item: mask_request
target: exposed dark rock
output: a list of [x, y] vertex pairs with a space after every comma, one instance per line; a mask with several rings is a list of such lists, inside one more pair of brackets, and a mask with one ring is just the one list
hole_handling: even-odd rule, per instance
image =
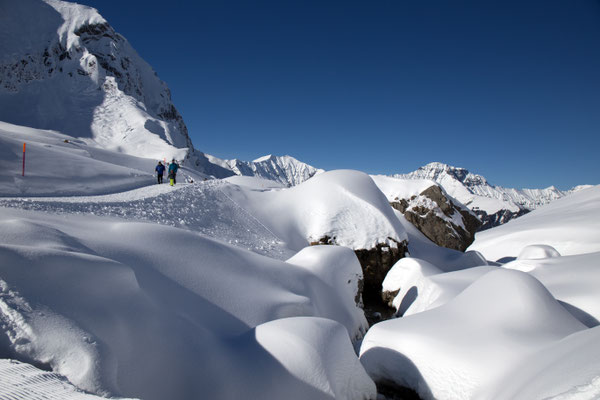
[[393, 301], [398, 294], [400, 290], [400, 287], [399, 289], [392, 291], [382, 291], [381, 295], [382, 297], [382, 301], [389, 307], [393, 307]]
[[484, 210], [474, 209], [473, 212], [476, 213], [482, 222], [482, 224], [477, 231], [482, 231], [488, 229], [501, 225], [513, 219], [521, 216], [526, 214], [531, 211], [526, 209], [521, 209], [517, 212], [513, 212], [509, 210], [504, 209], [497, 212], [493, 214], [487, 214]]
[[408, 253], [407, 241], [399, 242], [391, 238], [387, 238], [392, 242], [395, 242], [396, 246], [393, 247], [386, 243], [380, 243], [371, 249], [356, 249], [355, 253], [362, 267], [365, 284], [364, 292], [365, 298], [374, 295], [380, 299], [382, 283], [386, 275], [394, 264]]
[[403, 387], [391, 382], [376, 382], [376, 385], [378, 394], [383, 396], [387, 400], [421, 400], [418, 394], [413, 390], [409, 388]]
[[391, 206], [402, 213], [404, 213], [407, 208], [408, 208], [409, 204], [407, 200], [405, 199], [400, 199], [396, 198], [395, 201], [391, 202], [390, 203]]
[[[363, 280], [359, 282], [359, 294], [356, 299], [358, 305], [361, 297], [363, 302], [365, 315], [370, 325], [379, 321], [391, 318], [394, 314], [395, 310], [382, 301], [382, 283], [386, 275], [394, 264], [408, 253], [408, 245], [406, 241], [398, 242], [392, 238], [388, 238], [388, 243], [380, 243], [371, 249], [356, 249], [354, 251], [361, 265], [363, 273]], [[310, 242], [310, 245], [336, 245], [336, 237], [325, 235], [315, 241]]]
[[[403, 213], [406, 219], [414, 225], [426, 236], [435, 243], [441, 246], [461, 251], [465, 251], [468, 246], [473, 242], [475, 233], [481, 224], [480, 220], [462, 205], [456, 203], [436, 184], [424, 190], [418, 197], [413, 196], [410, 200], [402, 199], [389, 203], [396, 209]], [[464, 227], [455, 224], [453, 220], [458, 214], [462, 220]], [[426, 199], [430, 200], [430, 202], [422, 201]], [[436, 206], [431, 206], [432, 201]]]
[[78, 36], [87, 36], [85, 35], [94, 36], [103, 36], [108, 33], [114, 33], [114, 32], [108, 23], [104, 23], [100, 24], [91, 24], [83, 25], [73, 32]]

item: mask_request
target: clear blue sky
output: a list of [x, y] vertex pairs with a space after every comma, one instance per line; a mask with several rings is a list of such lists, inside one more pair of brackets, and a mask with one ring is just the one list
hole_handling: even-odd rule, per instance
[[219, 157], [250, 160], [266, 154], [289, 155], [323, 169], [349, 168], [384, 174], [409, 172], [433, 160], [448, 163], [486, 176], [492, 184], [510, 187], [545, 187], [553, 184], [563, 189], [579, 184], [600, 184], [600, 0], [396, 0], [358, 1], [214, 0], [206, 1], [78, 0], [99, 10], [115, 29], [122, 34], [170, 87], [174, 103], [184, 118], [196, 148]]

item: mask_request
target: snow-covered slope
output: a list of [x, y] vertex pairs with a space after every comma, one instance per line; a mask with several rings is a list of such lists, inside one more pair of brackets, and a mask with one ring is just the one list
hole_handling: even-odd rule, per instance
[[58, 0], [2, 0], [0, 18], [0, 121], [34, 128], [55, 130], [78, 139], [86, 144], [104, 149], [156, 160], [169, 159], [188, 160], [188, 165], [202, 172], [219, 177], [233, 175], [231, 171], [210, 163], [204, 154], [194, 149], [182, 117], [172, 103], [168, 87], [122, 36], [117, 33], [94, 8]]
[[432, 162], [410, 173], [394, 175], [394, 177], [405, 179], [428, 179], [438, 183], [453, 197], [479, 215], [484, 223], [482, 230], [505, 223], [514, 218], [577, 190], [580, 190], [586, 186], [579, 186], [568, 191], [562, 191], [552, 186], [545, 189], [514, 189], [491, 185], [483, 176], [474, 174], [463, 168], [459, 168], [436, 162]]
[[281, 183], [287, 186], [294, 186], [299, 184], [324, 171], [324, 170], [313, 167], [290, 156], [278, 156], [268, 155], [250, 162], [235, 159], [231, 160], [222, 160], [213, 156], [209, 156], [210, 161], [215, 164], [231, 170], [237, 175], [242, 176], [253, 176]]
[[506, 257], [516, 257], [526, 245], [542, 244], [552, 246], [562, 255], [570, 255], [594, 252], [600, 251], [600, 186], [594, 186], [577, 192], [555, 201], [509, 223], [495, 228], [477, 233], [475, 241], [468, 249], [480, 251], [488, 260], [496, 260]]
[[57, 130], [72, 136], [94, 141], [103, 148], [154, 159], [173, 158], [182, 159], [192, 146], [183, 120], [171, 102], [169, 90], [146, 62], [142, 60], [126, 40], [116, 32], [95, 9], [77, 4], [54, 0], [2, 1], [0, 60], [0, 120], [38, 128]]
[[[156, 160], [137, 157], [88, 145], [85, 141], [56, 132], [23, 127], [5, 123], [0, 121], [0, 169], [4, 172], [0, 177], [0, 196], [24, 196], [85, 195], [114, 193], [153, 184], [155, 182], [154, 171]], [[206, 176], [195, 169], [183, 166], [180, 173], [181, 179], [203, 180]], [[25, 172], [23, 177], [23, 143], [26, 143]]]

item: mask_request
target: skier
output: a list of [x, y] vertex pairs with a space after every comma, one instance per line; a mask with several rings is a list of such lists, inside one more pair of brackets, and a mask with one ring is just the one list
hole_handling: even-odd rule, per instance
[[176, 163], [175, 159], [173, 159], [169, 166], [168, 170], [169, 174], [168, 175], [170, 180], [170, 184], [172, 187], [175, 183], [176, 185], [176, 174], [179, 167], [180, 166]]
[[156, 165], [155, 171], [157, 172], [157, 176], [158, 184], [162, 184], [163, 180], [163, 176], [165, 171], [165, 168], [163, 164], [159, 161], [157, 167]]

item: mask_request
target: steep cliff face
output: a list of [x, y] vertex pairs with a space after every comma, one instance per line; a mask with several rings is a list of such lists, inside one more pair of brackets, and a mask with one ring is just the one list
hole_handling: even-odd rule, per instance
[[184, 121], [172, 102], [168, 87], [122, 36], [117, 33], [93, 8], [57, 0], [26, 0], [12, 1], [2, 0], [2, 12], [0, 18], [0, 120], [21, 125], [55, 130], [80, 138], [104, 148], [139, 156], [159, 159], [172, 157], [183, 159], [193, 148]]

